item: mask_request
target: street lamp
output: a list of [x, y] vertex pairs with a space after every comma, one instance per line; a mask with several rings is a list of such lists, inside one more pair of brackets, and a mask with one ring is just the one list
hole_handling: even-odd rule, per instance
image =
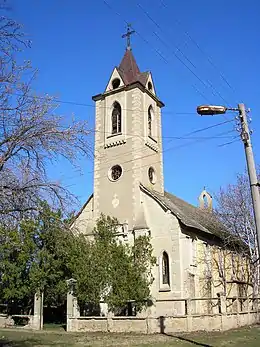
[[239, 118], [241, 125], [241, 138], [244, 144], [245, 153], [246, 157], [248, 173], [250, 184], [254, 215], [257, 236], [258, 242], [258, 259], [260, 254], [260, 200], [259, 187], [260, 185], [257, 178], [253, 153], [249, 129], [247, 121], [247, 112], [244, 104], [238, 104], [238, 108], [229, 108], [224, 106], [208, 105], [202, 105], [197, 107], [197, 113], [200, 115], [214, 115], [225, 114], [227, 110], [239, 112]]
[[197, 113], [201, 115], [215, 115], [222, 114], [226, 113], [227, 109], [228, 108], [224, 106], [208, 105], [202, 105], [197, 107]]

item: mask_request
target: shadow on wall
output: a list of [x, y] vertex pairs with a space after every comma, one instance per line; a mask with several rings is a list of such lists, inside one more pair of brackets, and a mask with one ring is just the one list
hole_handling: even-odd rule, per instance
[[160, 316], [159, 319], [160, 329], [160, 333], [170, 337], [181, 340], [181, 341], [185, 341], [198, 346], [210, 347], [214, 347], [211, 345], [210, 345], [194, 341], [182, 336], [179, 336], [167, 333], [165, 331], [166, 326], [165, 325], [165, 318], [164, 316]]

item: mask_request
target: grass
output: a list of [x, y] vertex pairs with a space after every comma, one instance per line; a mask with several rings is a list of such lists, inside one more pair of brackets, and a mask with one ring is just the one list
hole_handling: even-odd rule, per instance
[[251, 347], [260, 347], [260, 327], [254, 326], [225, 332], [205, 333], [181, 334], [176, 334], [175, 336], [167, 335], [149, 335], [125, 334], [80, 333], [68, 333], [62, 330], [58, 330], [28, 331], [22, 329], [0, 329], [0, 347], [62, 347], [89, 346], [98, 347], [102, 346], [106, 347], [111, 346], [115, 347], [128, 346], [151, 347], [169, 347], [173, 346], [180, 347], [188, 346], [223, 347], [228, 346], [233, 347], [240, 347], [244, 346]]

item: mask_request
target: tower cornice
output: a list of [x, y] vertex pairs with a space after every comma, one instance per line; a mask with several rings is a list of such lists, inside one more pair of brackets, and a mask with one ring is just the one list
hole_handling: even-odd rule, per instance
[[161, 108], [165, 106], [163, 102], [160, 100], [152, 93], [143, 86], [143, 84], [138, 81], [122, 87], [115, 90], [111, 90], [104, 93], [98, 94], [93, 96], [92, 99], [93, 101], [97, 101], [105, 99], [106, 97], [111, 95], [116, 94], [119, 92], [131, 90], [135, 88], [137, 88], [141, 90], [143, 92], [147, 94], [155, 101], [157, 105]]

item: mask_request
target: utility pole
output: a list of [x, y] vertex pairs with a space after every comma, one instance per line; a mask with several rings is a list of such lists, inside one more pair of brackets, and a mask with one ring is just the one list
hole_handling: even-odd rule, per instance
[[260, 196], [259, 189], [260, 185], [257, 178], [253, 153], [249, 129], [247, 119], [247, 114], [244, 103], [240, 103], [242, 104], [238, 104], [238, 108], [229, 108], [225, 106], [207, 105], [202, 105], [197, 107], [197, 113], [201, 115], [214, 115], [225, 114], [227, 110], [233, 111], [235, 112], [239, 111], [239, 118], [241, 125], [241, 138], [244, 144], [246, 159], [251, 192], [256, 230], [257, 241], [258, 247], [258, 259], [260, 263], [260, 255]]
[[241, 138], [244, 144], [248, 172], [250, 184], [251, 193], [253, 205], [254, 216], [256, 229], [258, 244], [258, 258], [260, 254], [260, 204], [259, 183], [257, 177], [252, 147], [249, 128], [248, 126], [246, 109], [244, 104], [238, 104], [239, 115], [241, 126]]

